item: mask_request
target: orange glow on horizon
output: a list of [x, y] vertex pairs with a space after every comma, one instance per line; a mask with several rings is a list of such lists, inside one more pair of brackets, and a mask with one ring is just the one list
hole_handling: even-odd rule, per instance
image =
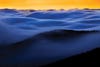
[[22, 9], [65, 9], [80, 8], [80, 9], [83, 8], [96, 8], [96, 9], [100, 8], [100, 0], [0, 0], [0, 8], [7, 8]]

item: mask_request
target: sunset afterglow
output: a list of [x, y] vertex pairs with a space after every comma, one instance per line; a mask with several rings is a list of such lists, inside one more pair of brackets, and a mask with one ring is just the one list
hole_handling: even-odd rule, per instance
[[100, 0], [0, 0], [0, 8], [9, 8], [24, 9], [65, 9], [80, 8], [100, 8]]

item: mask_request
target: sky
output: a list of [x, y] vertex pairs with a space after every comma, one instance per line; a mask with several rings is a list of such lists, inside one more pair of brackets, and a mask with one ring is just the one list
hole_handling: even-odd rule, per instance
[[0, 8], [8, 8], [23, 9], [67, 9], [80, 8], [80, 9], [83, 8], [97, 8], [95, 9], [100, 8], [100, 0], [0, 0]]

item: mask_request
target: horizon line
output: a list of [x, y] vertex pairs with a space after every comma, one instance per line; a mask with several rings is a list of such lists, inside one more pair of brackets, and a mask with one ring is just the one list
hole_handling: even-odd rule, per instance
[[82, 9], [95, 9], [93, 10], [98, 9], [100, 9], [100, 8], [74, 8], [66, 9], [62, 8], [56, 9], [52, 8], [48, 9], [36, 9], [24, 8], [26, 9], [22, 8], [0, 8], [1, 9], [9, 9], [22, 10], [68, 10], [79, 9], [79, 10]]

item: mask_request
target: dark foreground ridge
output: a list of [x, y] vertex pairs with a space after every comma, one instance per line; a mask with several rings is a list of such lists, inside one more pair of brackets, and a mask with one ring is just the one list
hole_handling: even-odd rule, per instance
[[[60, 60], [56, 62], [47, 65], [39, 66], [38, 67], [56, 67], [59, 66], [59, 67], [67, 67], [69, 65], [71, 66], [72, 65], [73, 66], [73, 65], [90, 65], [90, 66], [95, 65], [96, 66], [99, 65], [99, 62], [100, 62], [100, 48], [96, 48], [97, 49], [92, 50], [85, 53], [79, 54], [79, 55], [74, 56], [65, 59], [67, 59]], [[36, 67], [33, 65], [31, 64], [0, 65], [0, 67]], [[37, 67], [37, 66], [36, 66]]]
[[93, 50], [88, 52], [84, 53], [74, 56], [61, 60], [54, 63], [52, 63], [41, 67], [55, 67], [57, 66], [64, 67], [62, 66], [67, 67], [69, 65], [91, 65], [89, 66], [94, 65], [99, 65], [100, 61], [100, 48], [97, 48]]
[[[4, 58], [12, 56], [16, 56], [17, 55], [21, 52], [22, 53], [24, 53], [25, 49], [26, 49], [32, 46], [33, 44], [34, 46], [32, 49], [34, 48], [35, 49], [34, 47], [36, 46], [40, 47], [39, 46], [43, 45], [43, 43], [41, 43], [41, 41], [46, 39], [47, 40], [51, 41], [52, 42], [56, 42], [60, 43], [60, 42], [62, 43], [63, 40], [63, 43], [66, 39], [66, 42], [70, 40], [72, 41], [72, 39], [75, 39], [84, 35], [92, 33], [100, 33], [97, 31], [80, 31], [64, 30], [55, 30], [53, 31], [45, 32], [37, 35], [25, 40], [18, 43], [13, 44], [6, 46], [4, 46], [0, 47], [0, 50], [4, 52], [2, 54], [1, 52], [0, 58]], [[61, 67], [64, 65], [68, 66], [66, 65], [79, 64], [90, 64], [88, 65], [92, 64], [96, 64], [100, 62], [96, 61], [99, 59], [99, 55], [100, 49], [98, 48], [96, 49], [95, 49], [86, 53], [86, 52], [83, 53], [78, 55], [77, 53], [76, 56], [74, 54], [73, 56], [68, 58], [66, 56], [64, 60], [60, 60], [59, 62], [59, 60], [56, 62], [49, 63], [43, 64], [35, 64], [34, 60], [35, 61], [41, 61], [38, 59], [39, 60], [35, 60], [33, 59], [28, 62], [29, 61], [20, 62], [21, 60], [18, 61], [21, 63], [12, 64], [2, 63], [4, 62], [0, 63], [1, 65], [0, 67], [38, 67], [43, 65], [43, 67], [48, 67], [48, 66], [52, 67], [53, 66], [57, 66], [62, 65]], [[53, 46], [55, 44], [51, 44], [45, 43], [47, 46], [48, 44], [48, 47], [51, 45]], [[37, 52], [34, 50], [32, 51], [30, 51], [30, 53], [27, 53], [31, 55], [31, 52], [33, 53], [34, 51]], [[13, 62], [14, 61], [10, 61], [13, 60], [12, 57], [9, 62]], [[34, 58], [34, 56], [31, 56], [31, 58]], [[64, 44], [61, 44], [60, 45], [64, 46]], [[67, 45], [66, 47], [65, 45], [66, 48], [67, 49], [68, 49]], [[49, 53], [49, 50], [46, 51]], [[68, 51], [65, 51], [66, 54]], [[48, 54], [49, 57], [51, 54]], [[41, 53], [42, 54], [40, 50], [39, 53]], [[74, 44], [73, 47], [75, 47], [74, 45], [76, 44]], [[53, 58], [52, 55], [51, 58]], [[53, 53], [52, 50], [51, 52]], [[38, 58], [40, 57], [35, 57]], [[59, 44], [57, 45], [59, 46]], [[71, 45], [70, 43], [69, 47], [70, 45]], [[57, 48], [56, 46], [55, 48]], [[60, 47], [59, 48], [60, 50]], [[81, 47], [80, 48], [81, 50]], [[46, 65], [47, 64], [49, 65]]]

